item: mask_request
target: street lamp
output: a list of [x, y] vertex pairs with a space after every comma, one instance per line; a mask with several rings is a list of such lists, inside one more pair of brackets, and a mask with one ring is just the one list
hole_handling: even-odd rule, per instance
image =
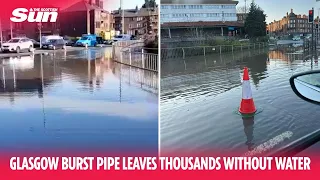
[[2, 50], [3, 39], [2, 30], [2, 22], [0, 17], [0, 36], [1, 42], [0, 46]]
[[39, 34], [40, 44], [40, 49], [42, 46], [42, 24], [40, 23], [36, 24], [38, 25]]
[[120, 0], [120, 8], [122, 12], [121, 13], [122, 17], [121, 28], [122, 34], [124, 34], [124, 20], [125, 22], [124, 15], [123, 1], [124, 0]]

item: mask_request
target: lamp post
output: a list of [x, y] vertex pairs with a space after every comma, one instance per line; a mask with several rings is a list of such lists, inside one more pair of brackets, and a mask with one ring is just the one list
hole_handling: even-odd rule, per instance
[[121, 13], [122, 19], [121, 24], [121, 28], [122, 34], [126, 34], [124, 32], [124, 22], [125, 20], [124, 15], [123, 0], [120, 0], [120, 8], [122, 12]]
[[3, 39], [2, 30], [2, 25], [1, 16], [0, 18], [0, 33], [1, 45], [0, 46], [2, 50]]
[[40, 23], [36, 24], [38, 25], [39, 35], [40, 45], [40, 49], [42, 46], [42, 24]]
[[12, 22], [10, 20], [10, 31], [11, 35], [10, 37], [12, 40], [13, 36], [13, 31]]

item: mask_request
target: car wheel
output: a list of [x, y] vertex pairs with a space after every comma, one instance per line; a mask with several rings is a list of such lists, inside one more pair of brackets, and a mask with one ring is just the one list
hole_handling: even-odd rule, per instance
[[19, 45], [16, 49], [16, 52], [19, 53], [20, 53], [20, 49]]
[[29, 51], [30, 52], [31, 52], [33, 48], [32, 44], [31, 46], [30, 44]]

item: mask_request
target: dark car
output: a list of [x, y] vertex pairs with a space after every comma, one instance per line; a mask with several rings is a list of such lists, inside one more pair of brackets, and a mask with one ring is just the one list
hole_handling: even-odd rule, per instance
[[96, 40], [97, 38], [97, 44], [104, 44], [104, 41], [102, 37], [98, 36], [97, 36]]
[[64, 40], [66, 46], [73, 46], [74, 45], [76, 41], [65, 37]]
[[62, 39], [51, 39], [49, 40], [48, 41], [48, 42], [42, 44], [42, 49], [64, 49], [65, 45], [65, 41]]
[[35, 48], [40, 48], [40, 42], [37, 41], [33, 39], [29, 39], [32, 41], [34, 49]]

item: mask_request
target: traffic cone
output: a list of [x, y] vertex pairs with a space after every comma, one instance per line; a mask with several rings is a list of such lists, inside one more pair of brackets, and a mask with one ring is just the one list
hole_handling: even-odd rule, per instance
[[248, 68], [246, 67], [245, 66], [243, 75], [242, 90], [242, 100], [240, 105], [239, 112], [242, 114], [253, 114], [256, 112], [256, 108], [253, 101], [251, 88], [249, 78]]

